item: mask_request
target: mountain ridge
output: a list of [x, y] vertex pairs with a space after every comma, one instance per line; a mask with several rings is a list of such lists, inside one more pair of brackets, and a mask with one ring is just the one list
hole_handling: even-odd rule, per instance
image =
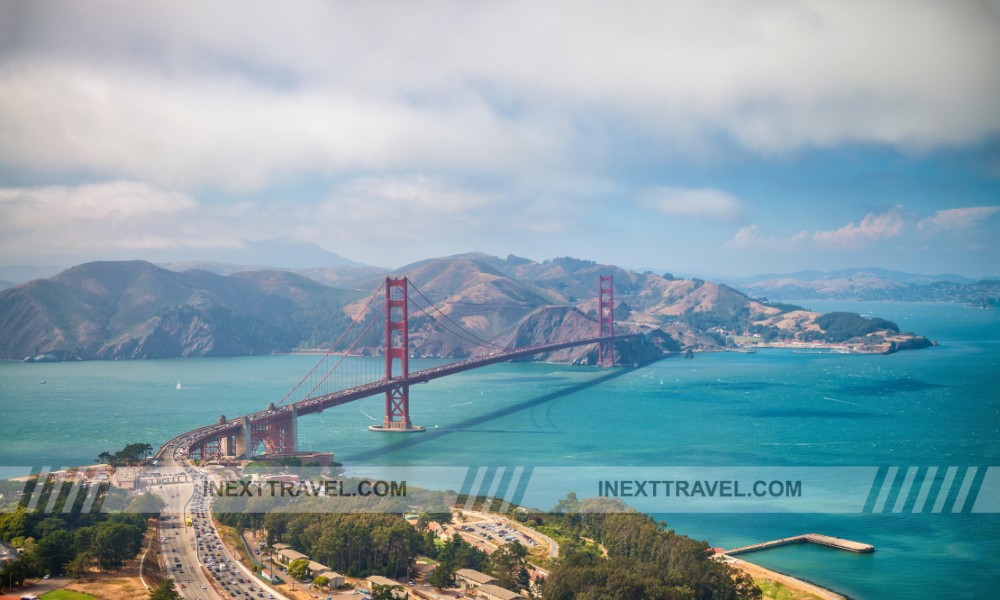
[[[333, 287], [287, 270], [261, 269], [222, 275], [199, 269], [176, 272], [142, 261], [104, 261], [78, 265], [47, 279], [32, 280], [0, 292], [0, 358], [18, 358], [48, 354], [65, 359], [102, 359], [248, 355], [327, 346], [343, 332], [350, 320], [362, 310], [369, 290], [378, 287], [382, 275], [369, 272], [350, 289]], [[539, 262], [512, 256], [503, 259], [478, 252], [419, 261], [392, 272], [406, 275], [412, 283], [411, 294], [478, 338], [501, 344], [565, 341], [593, 335], [596, 329], [598, 275], [611, 274], [615, 277], [615, 314], [621, 330], [645, 332], [643, 340], [617, 346], [619, 357], [627, 362], [646, 362], [672, 352], [781, 344], [824, 343], [824, 330], [816, 324], [821, 314], [750, 298], [730, 285], [633, 271], [567, 256]], [[421, 323], [430, 317], [414, 313], [411, 320], [411, 347], [414, 355], [464, 357], [481, 350], [469, 340], [456, 341]], [[851, 346], [856, 351], [885, 352], [930, 342], [904, 340], [898, 331], [860, 329]], [[591, 345], [542, 356], [541, 360], [594, 364], [597, 350]]]

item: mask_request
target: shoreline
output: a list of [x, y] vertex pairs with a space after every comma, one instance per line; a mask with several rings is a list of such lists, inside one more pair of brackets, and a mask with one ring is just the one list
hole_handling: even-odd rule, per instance
[[794, 590], [811, 594], [823, 600], [852, 600], [849, 596], [844, 595], [822, 586], [786, 574], [771, 570], [746, 560], [726, 555], [719, 555], [722, 562], [747, 574], [756, 581], [761, 580], [769, 580], [774, 581]]

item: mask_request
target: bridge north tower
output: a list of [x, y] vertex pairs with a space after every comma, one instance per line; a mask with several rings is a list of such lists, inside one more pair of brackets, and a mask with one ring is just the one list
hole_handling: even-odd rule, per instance
[[385, 380], [391, 384], [385, 393], [385, 416], [381, 426], [371, 425], [369, 430], [384, 432], [414, 432], [425, 431], [425, 427], [413, 426], [409, 414], [409, 380], [408, 295], [408, 281], [406, 277], [398, 278], [387, 277], [385, 283]]
[[598, 337], [608, 339], [600, 341], [598, 355], [598, 365], [603, 366], [614, 367], [614, 317], [613, 313], [614, 303], [614, 290], [613, 275], [600, 275], [599, 281], [598, 323], [599, 327]]

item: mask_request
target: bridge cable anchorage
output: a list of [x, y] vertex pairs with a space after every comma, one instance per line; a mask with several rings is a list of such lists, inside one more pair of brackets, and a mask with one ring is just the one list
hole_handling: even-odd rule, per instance
[[384, 281], [375, 290], [362, 310], [357, 320], [352, 320], [350, 324], [347, 328], [330, 347], [324, 355], [288, 393], [276, 404], [282, 405], [301, 387], [336, 349], [341, 342], [359, 321], [363, 319], [372, 303], [379, 295], [384, 285]]

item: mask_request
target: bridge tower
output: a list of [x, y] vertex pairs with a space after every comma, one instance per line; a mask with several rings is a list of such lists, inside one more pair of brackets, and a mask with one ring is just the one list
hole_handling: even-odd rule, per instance
[[[613, 275], [602, 276], [599, 279], [599, 303], [598, 307], [599, 337], [604, 338], [614, 338], [614, 319], [613, 315], [614, 293]], [[599, 343], [598, 364], [601, 366], [614, 367], [614, 343], [609, 339]]]
[[425, 431], [423, 427], [412, 425], [409, 413], [409, 383], [408, 304], [408, 281], [406, 277], [398, 278], [387, 277], [385, 284], [385, 380], [395, 383], [385, 392], [385, 414], [382, 426], [370, 426], [369, 430], [384, 432], [406, 432]]

